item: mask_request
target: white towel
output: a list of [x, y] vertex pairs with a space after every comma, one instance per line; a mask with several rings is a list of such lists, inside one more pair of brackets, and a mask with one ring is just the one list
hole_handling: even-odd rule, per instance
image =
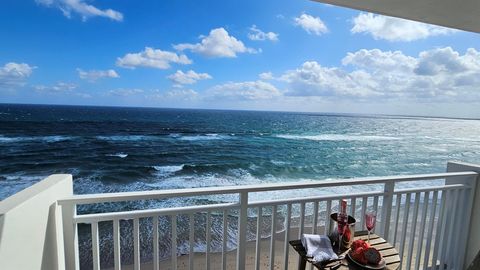
[[313, 257], [313, 262], [318, 263], [334, 260], [337, 260], [338, 258], [337, 254], [333, 251], [331, 242], [329, 238], [324, 235], [302, 234], [301, 239], [302, 244], [305, 249], [307, 253], [307, 257]]

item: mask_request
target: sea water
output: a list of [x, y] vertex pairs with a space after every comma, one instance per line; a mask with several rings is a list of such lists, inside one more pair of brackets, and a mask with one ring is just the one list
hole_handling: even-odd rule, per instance
[[[448, 161], [453, 160], [480, 163], [480, 120], [438, 118], [279, 112], [199, 110], [144, 108], [95, 107], [30, 105], [16, 105], [2, 104], [0, 108], [0, 200], [17, 192], [54, 173], [73, 174], [75, 194], [186, 188], [287, 182], [327, 180], [337, 178], [444, 172]], [[83, 206], [79, 213], [112, 211], [177, 206], [188, 204], [236, 201], [236, 197], [215, 195], [211, 197]], [[261, 195], [262, 199], [283, 196], [304, 196], [303, 191], [286, 193], [276, 192]], [[111, 236], [111, 224], [103, 224], [106, 234]], [[89, 237], [81, 238], [83, 245], [88, 246]], [[160, 220], [160, 224], [168, 227], [168, 220]], [[123, 228], [132, 228], [127, 223]], [[110, 245], [106, 238], [104, 245]]]

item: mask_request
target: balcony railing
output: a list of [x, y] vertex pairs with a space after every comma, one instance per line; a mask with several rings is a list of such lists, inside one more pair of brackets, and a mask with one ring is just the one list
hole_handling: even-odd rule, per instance
[[[434, 174], [349, 179], [322, 181], [168, 190], [100, 194], [76, 195], [58, 201], [62, 211], [66, 269], [80, 269], [80, 257], [82, 252], [88, 254], [88, 264], [82, 263], [82, 267], [95, 269], [108, 268], [121, 269], [122, 264], [131, 264], [135, 270], [146, 264], [156, 270], [167, 264], [173, 269], [180, 268], [179, 259], [185, 260], [186, 268], [228, 269], [232, 258], [236, 257], [236, 269], [272, 269], [276, 266], [286, 270], [298, 260], [288, 244], [289, 240], [298, 239], [302, 233], [328, 233], [332, 226], [328, 216], [338, 210], [339, 199], [348, 200], [350, 214], [357, 219], [356, 230], [364, 229], [364, 215], [368, 208], [376, 210], [378, 223], [375, 232], [394, 245], [399, 252], [403, 269], [429, 269], [440, 266], [440, 269], [463, 269], [476, 182], [478, 174], [472, 171], [463, 171]], [[81, 205], [116, 203], [135, 201], [167, 200], [173, 198], [195, 198], [190, 205], [160, 208], [101, 213], [77, 214], [77, 208]], [[107, 249], [113, 249], [113, 260], [105, 262], [103, 254], [109, 253]], [[212, 203], [211, 196], [223, 203]], [[92, 233], [86, 233], [86, 239], [79, 232], [85, 233], [85, 228]], [[200, 262], [195, 253], [202, 254]]]

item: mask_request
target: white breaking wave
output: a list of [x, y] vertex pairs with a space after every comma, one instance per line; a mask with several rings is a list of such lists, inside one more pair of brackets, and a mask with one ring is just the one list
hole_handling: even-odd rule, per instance
[[49, 143], [64, 141], [70, 140], [74, 139], [74, 137], [68, 136], [62, 136], [58, 135], [52, 136], [40, 136], [34, 137], [36, 136], [27, 137], [23, 136], [19, 137], [9, 137], [1, 136], [0, 134], [0, 143], [7, 143], [20, 142], [39, 141], [43, 141]]
[[199, 135], [189, 136], [182, 136], [178, 138], [180, 140], [189, 141], [193, 141], [212, 140], [222, 140], [230, 138], [230, 136], [216, 134], [212, 133], [212, 134]]
[[165, 176], [167, 176], [179, 171], [180, 171], [183, 169], [184, 165], [182, 164], [183, 165], [179, 165], [161, 166], [153, 166], [154, 169], [158, 171], [160, 175]]
[[284, 135], [277, 135], [276, 137], [280, 138], [296, 140], [303, 140], [326, 141], [367, 141], [390, 140], [398, 140], [401, 138], [395, 137], [384, 136], [368, 135], [359, 135], [337, 134], [331, 134], [309, 135], [292, 135], [286, 134]]
[[125, 158], [129, 155], [125, 153], [117, 153], [115, 154], [107, 154], [106, 156], [114, 157]]
[[147, 140], [155, 138], [154, 136], [135, 135], [124, 135], [126, 136], [120, 135], [115, 135], [113, 136], [96, 136], [96, 138], [100, 140], [113, 141], [134, 141]]

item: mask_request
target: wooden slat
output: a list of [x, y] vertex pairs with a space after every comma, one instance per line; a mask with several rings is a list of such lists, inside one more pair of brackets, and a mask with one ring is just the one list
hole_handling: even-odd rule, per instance
[[92, 244], [92, 249], [93, 269], [95, 270], [99, 270], [100, 268], [100, 260], [99, 241], [99, 235], [98, 224], [99, 223], [95, 222], [91, 224]]

